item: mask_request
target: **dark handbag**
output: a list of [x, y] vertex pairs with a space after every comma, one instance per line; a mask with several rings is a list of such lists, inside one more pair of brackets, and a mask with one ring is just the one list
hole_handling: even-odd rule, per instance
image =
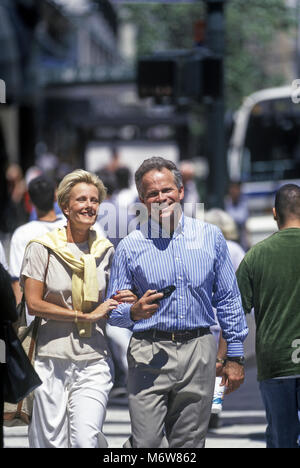
[[[33, 406], [33, 390], [42, 383], [34, 369], [33, 364], [36, 348], [36, 342], [41, 319], [37, 316], [30, 325], [26, 327], [26, 323], [25, 301], [19, 319], [18, 338], [12, 324], [7, 330], [7, 336], [4, 338], [8, 340], [6, 347], [6, 368], [4, 388], [4, 402], [5, 400], [3, 419], [5, 426], [11, 426], [28, 425], [31, 418]], [[10, 341], [11, 337], [14, 340]]]
[[1, 306], [0, 323], [7, 321], [15, 322], [18, 317], [16, 307], [16, 303], [15, 296], [12, 289], [11, 284], [11, 278], [10, 276], [1, 263], [0, 264], [0, 290]]
[[[19, 316], [17, 322], [8, 328], [6, 340], [13, 339], [7, 343], [13, 343], [13, 346], [7, 344], [6, 375], [3, 422], [5, 426], [11, 426], [28, 425], [31, 419], [33, 404], [33, 390], [39, 386], [42, 382], [33, 367], [36, 350], [36, 345], [39, 327], [41, 323], [41, 318], [36, 316], [29, 326], [27, 326], [26, 315], [26, 306], [25, 295], [23, 294], [21, 302], [17, 307]], [[50, 253], [48, 249], [48, 259], [45, 272], [44, 283], [46, 279], [49, 263]]]
[[38, 375], [35, 371], [31, 363], [30, 358], [26, 353], [10, 322], [6, 322], [4, 325], [4, 339], [6, 347], [6, 364], [4, 374], [3, 390], [4, 396], [4, 401], [6, 402], [15, 404], [22, 400], [42, 383]]

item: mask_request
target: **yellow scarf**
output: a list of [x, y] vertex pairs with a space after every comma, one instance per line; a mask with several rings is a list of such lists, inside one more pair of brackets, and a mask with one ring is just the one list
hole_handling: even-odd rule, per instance
[[[89, 246], [90, 254], [83, 254], [79, 260], [75, 258], [73, 254], [69, 249], [67, 245], [67, 237], [65, 228], [58, 228], [36, 239], [31, 240], [29, 244], [35, 242], [42, 244], [50, 249], [72, 269], [72, 300], [74, 309], [84, 312], [90, 312], [93, 306], [92, 303], [98, 303], [99, 297], [99, 288], [97, 276], [96, 259], [101, 257], [112, 245], [107, 239], [98, 237], [96, 231], [90, 230], [88, 242]], [[77, 324], [78, 330], [81, 337], [91, 337], [91, 324], [79, 321]]]

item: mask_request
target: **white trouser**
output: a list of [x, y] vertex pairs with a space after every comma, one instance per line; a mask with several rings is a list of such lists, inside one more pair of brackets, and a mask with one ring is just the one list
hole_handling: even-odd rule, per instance
[[127, 379], [128, 372], [127, 351], [128, 347], [132, 333], [129, 329], [113, 326], [107, 324], [106, 329], [106, 333], [109, 340], [110, 345], [110, 349], [111, 349], [115, 358], [126, 376], [126, 381]]
[[96, 448], [101, 447], [101, 433], [106, 413], [108, 395], [113, 385], [112, 378], [113, 367], [110, 360], [79, 361], [73, 362], [62, 359], [38, 357], [35, 362], [35, 368], [43, 383], [34, 393], [34, 403], [32, 419], [29, 429], [29, 444], [31, 448]]

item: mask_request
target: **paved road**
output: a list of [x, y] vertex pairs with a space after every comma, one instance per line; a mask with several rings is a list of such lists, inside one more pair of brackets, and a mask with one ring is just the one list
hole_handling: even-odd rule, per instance
[[[256, 378], [256, 368], [254, 354], [254, 345], [255, 327], [253, 317], [249, 316], [247, 318], [250, 332], [245, 344], [246, 366], [246, 376], [245, 383], [235, 392], [225, 397], [223, 409], [219, 419], [220, 426], [216, 429], [211, 429], [208, 434], [206, 448], [265, 448], [264, 434], [266, 426], [265, 414]], [[110, 448], [120, 448], [130, 435], [130, 420], [127, 406], [125, 401], [115, 399], [110, 402], [104, 427], [104, 431]], [[17, 428], [5, 428], [5, 447], [23, 448], [28, 447], [27, 432], [27, 428], [21, 427]]]
[[256, 379], [256, 368], [254, 359], [251, 359], [246, 366], [246, 374], [245, 383], [235, 392], [226, 396], [224, 401], [223, 410], [220, 416], [220, 427], [216, 430], [210, 430], [208, 437], [207, 444], [208, 448], [265, 448], [265, 434], [266, 424], [265, 413], [258, 386]]
[[[256, 380], [256, 368], [252, 358], [246, 368], [246, 379], [245, 383], [239, 390], [225, 398], [223, 410], [219, 419], [220, 427], [210, 430], [207, 439], [207, 448], [265, 448], [264, 435], [266, 425], [265, 416]], [[127, 404], [120, 405], [120, 400], [113, 400], [109, 406], [106, 421], [104, 427], [104, 432], [108, 440], [109, 448], [120, 448], [123, 444], [130, 434], [130, 422]], [[27, 432], [27, 428], [21, 427], [17, 428], [5, 428], [5, 447], [23, 448], [28, 447]]]

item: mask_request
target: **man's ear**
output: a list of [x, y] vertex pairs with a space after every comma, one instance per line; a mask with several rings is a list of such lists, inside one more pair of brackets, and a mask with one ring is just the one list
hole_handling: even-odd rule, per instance
[[272, 209], [273, 215], [273, 217], [276, 222], [277, 220], [277, 216], [276, 209], [274, 208]]
[[183, 200], [184, 196], [184, 186], [182, 185], [179, 190], [180, 201]]

